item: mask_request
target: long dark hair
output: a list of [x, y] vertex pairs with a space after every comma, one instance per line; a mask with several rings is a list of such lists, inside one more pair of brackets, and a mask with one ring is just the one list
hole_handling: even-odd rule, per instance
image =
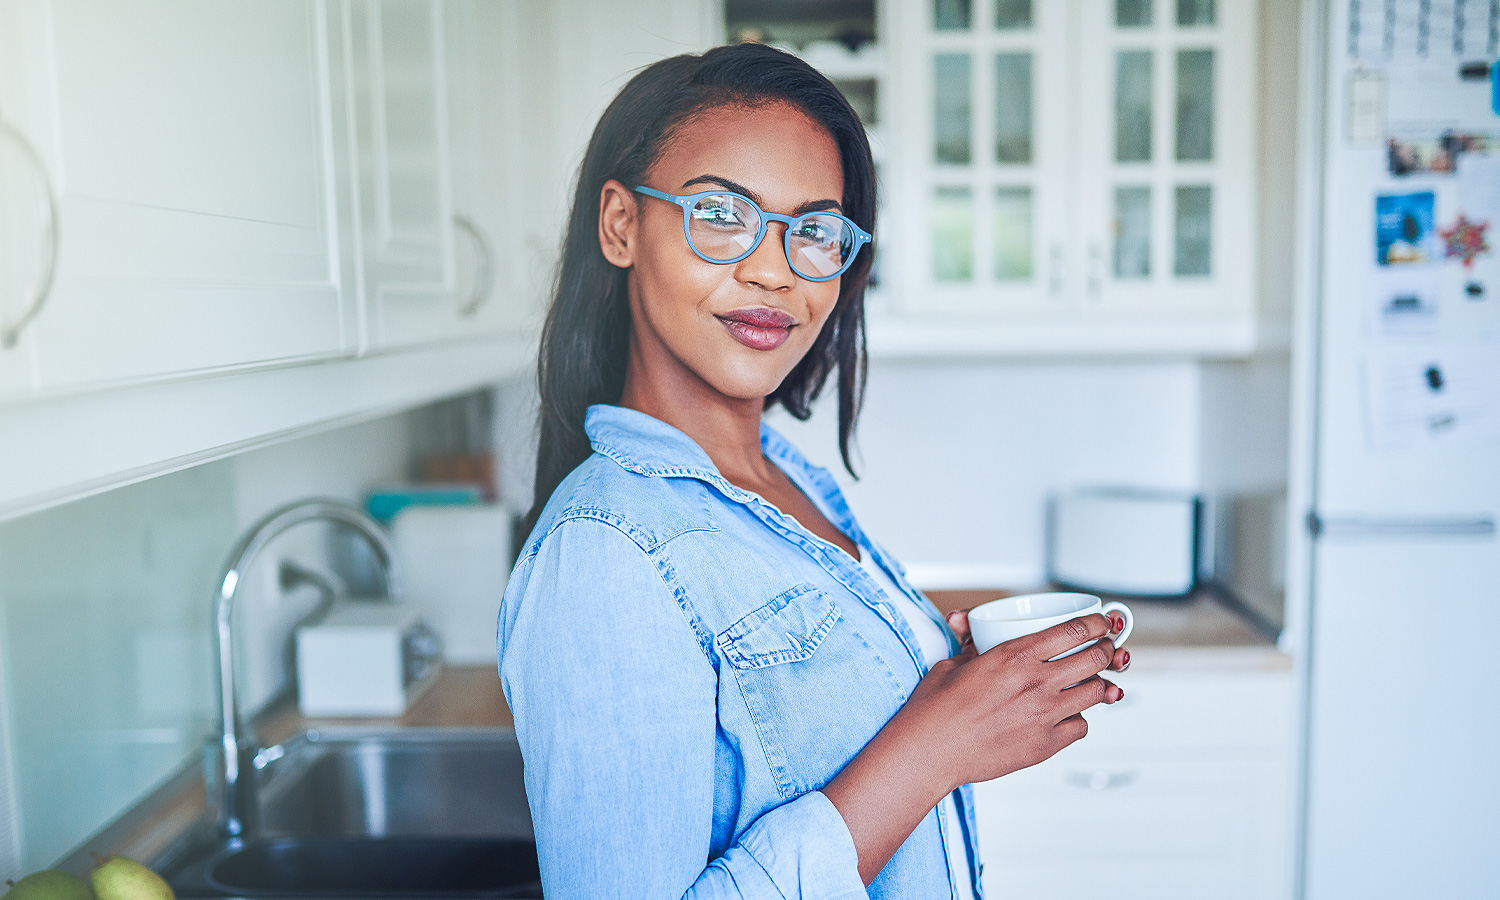
[[[610, 178], [629, 186], [640, 184], [675, 128], [700, 111], [717, 106], [786, 101], [826, 129], [839, 148], [844, 180], [843, 213], [873, 234], [877, 193], [874, 166], [864, 128], [846, 99], [830, 81], [796, 56], [759, 44], [737, 44], [661, 60], [635, 75], [608, 106], [594, 130], [580, 168], [552, 300], [543, 329], [538, 359], [539, 439], [533, 506], [525, 522], [528, 531], [558, 484], [592, 452], [583, 424], [590, 404], [617, 402], [623, 390], [629, 347], [630, 319], [626, 271], [607, 262], [601, 250], [597, 231], [601, 189]], [[873, 253], [866, 249], [842, 277], [836, 307], [809, 351], [766, 401], [768, 407], [779, 402], [793, 417], [805, 420], [831, 373], [838, 372], [840, 450], [846, 468], [853, 474], [850, 445], [865, 385], [864, 295]]]

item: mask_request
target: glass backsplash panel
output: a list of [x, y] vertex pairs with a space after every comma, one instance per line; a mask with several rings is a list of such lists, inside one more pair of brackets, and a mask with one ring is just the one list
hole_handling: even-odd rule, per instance
[[0, 524], [0, 655], [8, 697], [9, 727], [20, 832], [21, 865], [28, 871], [48, 866], [193, 757], [212, 726], [210, 599], [213, 578], [236, 534], [234, 479], [229, 462], [205, 465]]
[[1177, 25], [1182, 26], [1211, 26], [1215, 24], [1215, 0], [1177, 0]]
[[1150, 26], [1152, 22], [1152, 0], [1115, 0], [1115, 17], [1116, 25], [1120, 27], [1135, 27]]

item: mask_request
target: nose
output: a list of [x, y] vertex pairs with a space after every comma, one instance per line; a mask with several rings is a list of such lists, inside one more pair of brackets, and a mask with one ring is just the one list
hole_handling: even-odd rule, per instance
[[759, 246], [748, 256], [736, 264], [735, 277], [743, 283], [754, 285], [767, 290], [778, 290], [792, 287], [798, 278], [791, 268], [784, 249], [784, 235], [787, 225], [780, 222], [771, 222]]

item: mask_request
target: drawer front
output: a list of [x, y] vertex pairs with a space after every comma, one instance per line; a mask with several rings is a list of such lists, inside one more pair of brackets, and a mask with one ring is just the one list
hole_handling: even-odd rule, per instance
[[1105, 758], [1077, 755], [1071, 759], [1060, 758], [976, 787], [976, 811], [985, 890], [989, 897], [1068, 900], [1107, 896], [1114, 898], [1262, 900], [1287, 896], [1290, 820], [1288, 767], [1282, 757], [1250, 756], [1167, 759], [1125, 754]]
[[1127, 692], [1122, 702], [1086, 712], [1090, 734], [1068, 751], [1103, 752], [1120, 749], [1160, 749], [1166, 751], [1283, 752], [1289, 747], [1293, 736], [1292, 672], [1272, 671], [1128, 673], [1109, 676]]

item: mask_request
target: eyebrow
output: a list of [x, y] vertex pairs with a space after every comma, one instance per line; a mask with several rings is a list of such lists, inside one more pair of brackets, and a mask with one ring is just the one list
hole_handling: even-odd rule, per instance
[[[731, 191], [745, 195], [764, 209], [766, 205], [760, 195], [752, 190], [729, 179], [710, 174], [704, 174], [688, 180], [682, 184], [682, 189], [697, 184], [708, 184], [721, 186]], [[824, 199], [805, 202], [794, 209], [791, 215], [798, 216], [808, 212], [830, 210], [841, 212], [841, 205], [837, 200]]]

